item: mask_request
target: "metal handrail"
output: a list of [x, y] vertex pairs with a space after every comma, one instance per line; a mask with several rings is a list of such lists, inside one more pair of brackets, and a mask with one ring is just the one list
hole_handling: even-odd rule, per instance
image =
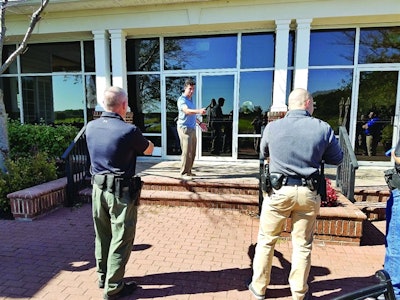
[[67, 180], [66, 199], [64, 205], [70, 207], [77, 203], [78, 192], [85, 186], [87, 185], [88, 179], [90, 176], [89, 172], [90, 164], [90, 159], [86, 143], [86, 137], [85, 133], [86, 129], [86, 126], [84, 126], [77, 135], [63, 154], [61, 158], [65, 161], [65, 169]]
[[339, 130], [339, 142], [342, 148], [344, 156], [343, 157], [343, 162], [339, 165], [337, 169], [336, 180], [336, 186], [340, 188], [341, 193], [345, 196], [351, 201], [354, 202], [355, 171], [359, 168], [358, 162], [350, 141], [349, 136], [345, 127], [340, 125]]
[[384, 270], [380, 270], [375, 273], [375, 276], [379, 279], [379, 283], [359, 290], [354, 291], [344, 295], [334, 298], [334, 300], [360, 300], [365, 299], [369, 297], [373, 298], [377, 298], [378, 296], [383, 295], [386, 300], [396, 300], [394, 293], [393, 286], [389, 274]]

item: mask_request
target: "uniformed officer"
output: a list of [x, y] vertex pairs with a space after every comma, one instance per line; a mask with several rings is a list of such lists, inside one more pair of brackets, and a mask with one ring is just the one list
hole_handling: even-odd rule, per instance
[[284, 118], [269, 123], [264, 130], [260, 146], [260, 150], [265, 158], [269, 158], [269, 166], [270, 174], [274, 174], [272, 191], [265, 196], [262, 206], [258, 238], [253, 265], [253, 276], [248, 288], [256, 299], [264, 299], [267, 287], [270, 281], [271, 268], [275, 245], [280, 236], [286, 218], [291, 217], [292, 221], [292, 229], [291, 234], [293, 249], [289, 281], [292, 298], [296, 300], [307, 298], [308, 288], [307, 282], [311, 265], [311, 251], [316, 218], [319, 211], [321, 199], [317, 192], [314, 179], [318, 177], [319, 169], [323, 160], [328, 164], [338, 165], [342, 162], [343, 152], [331, 127], [326, 123], [316, 118], [311, 117], [314, 109], [312, 96], [308, 91], [299, 88], [293, 90], [289, 96], [288, 106], [289, 110]]
[[92, 200], [95, 235], [95, 256], [100, 288], [104, 288], [104, 299], [117, 299], [130, 294], [138, 287], [135, 282], [127, 283], [123, 281], [126, 266], [132, 250], [135, 235], [137, 216], [137, 204], [142, 184], [140, 177], [135, 177], [136, 159], [140, 154], [151, 155], [155, 146], [143, 136], [139, 128], [124, 121], [128, 107], [127, 93], [120, 87], [109, 87], [104, 94], [103, 106], [105, 110], [98, 119], [92, 121], [87, 124], [86, 132], [87, 144], [91, 161], [91, 170], [93, 187]]

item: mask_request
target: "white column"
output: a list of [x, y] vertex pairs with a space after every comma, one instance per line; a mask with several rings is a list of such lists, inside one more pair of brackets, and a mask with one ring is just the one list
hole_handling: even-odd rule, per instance
[[296, 35], [295, 42], [296, 40], [295, 52], [294, 88], [302, 88], [307, 89], [308, 83], [308, 69], [309, 59], [310, 37], [310, 31], [312, 19], [297, 19], [297, 26]]
[[126, 54], [126, 34], [123, 30], [119, 29], [114, 29], [109, 31], [111, 38], [111, 48], [112, 70], [112, 82], [113, 86], [117, 86], [122, 88], [127, 92], [127, 77]]
[[289, 41], [289, 34], [290, 24], [291, 20], [276, 20], [276, 34], [275, 57], [274, 86], [273, 89], [273, 99], [271, 108], [271, 112], [283, 111], [287, 111], [287, 106], [285, 103], [286, 98], [287, 78], [288, 57]]
[[97, 105], [95, 109], [97, 111], [103, 111], [102, 101], [104, 92], [111, 84], [110, 75], [110, 54], [109, 39], [108, 34], [105, 30], [92, 31], [94, 38], [95, 56], [96, 78], [96, 89]]

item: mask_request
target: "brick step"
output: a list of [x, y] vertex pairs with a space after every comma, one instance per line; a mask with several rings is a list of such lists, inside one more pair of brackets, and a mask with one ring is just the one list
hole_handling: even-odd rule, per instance
[[251, 211], [257, 213], [258, 211], [258, 196], [241, 194], [217, 194], [209, 192], [201, 192], [179, 191], [171, 193], [167, 193], [163, 191], [148, 190], [144, 189], [141, 194], [140, 203], [144, 204], [178, 206], [184, 206], [216, 208], [224, 208], [242, 210]]
[[364, 201], [360, 201], [358, 202], [354, 202], [354, 205], [359, 209], [366, 215], [368, 220], [372, 221], [385, 220], [386, 218], [386, 201], [384, 202], [378, 202]]
[[363, 201], [372, 202], [386, 202], [388, 198], [390, 195], [390, 191], [387, 186], [369, 186], [367, 187], [355, 187], [354, 192], [354, 200], [357, 202], [365, 202]]
[[239, 182], [220, 181], [214, 181], [198, 179], [190, 181], [183, 180], [179, 178], [154, 176], [151, 175], [142, 177], [144, 183], [143, 190], [167, 191], [176, 192], [188, 192], [199, 193], [206, 192], [216, 194], [234, 194], [258, 196], [259, 187], [258, 182], [252, 181], [247, 182], [243, 181]]
[[[207, 208], [224, 208], [251, 211], [257, 213], [258, 211], [258, 195], [234, 194], [229, 194], [225, 193], [221, 194], [217, 194], [210, 192], [200, 192], [182, 191], [166, 192], [163, 190], [156, 190], [142, 189], [140, 200], [141, 204], [157, 205], [176, 206], [209, 207]], [[92, 192], [91, 188], [85, 188], [79, 192], [79, 197], [80, 201], [87, 203], [91, 202], [91, 196]]]

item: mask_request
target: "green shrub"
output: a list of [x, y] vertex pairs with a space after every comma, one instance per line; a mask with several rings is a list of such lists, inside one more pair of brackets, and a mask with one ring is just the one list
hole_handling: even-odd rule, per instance
[[22, 124], [17, 120], [8, 120], [8, 134], [10, 151], [5, 164], [8, 173], [0, 174], [0, 217], [10, 217], [10, 205], [6, 194], [53, 180], [64, 175], [63, 165], [60, 158], [64, 152], [77, 135], [79, 129], [71, 125], [63, 125], [51, 126], [40, 124]]
[[16, 120], [9, 120], [8, 125], [9, 146], [10, 150], [9, 157], [12, 159], [28, 156], [38, 152], [46, 152], [50, 158], [59, 159], [73, 140], [79, 131], [79, 129], [71, 125], [62, 125], [52, 126], [40, 124], [22, 124]]
[[56, 179], [57, 175], [55, 160], [47, 157], [49, 156], [44, 152], [39, 152], [31, 156], [20, 157], [14, 160], [8, 158], [5, 163], [7, 169], [7, 173], [0, 173], [0, 216], [7, 217], [11, 215], [11, 210], [7, 196], [9, 193], [33, 186]]

